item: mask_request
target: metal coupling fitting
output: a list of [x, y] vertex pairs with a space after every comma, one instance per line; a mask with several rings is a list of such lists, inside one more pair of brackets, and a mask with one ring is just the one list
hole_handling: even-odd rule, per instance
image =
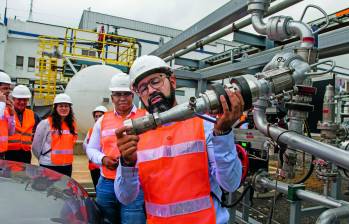
[[263, 11], [261, 12], [265, 13], [269, 7], [270, 3], [270, 0], [248, 0], [248, 13], [251, 13], [257, 11]]
[[289, 21], [293, 20], [292, 17], [284, 16], [276, 16], [269, 18], [266, 29], [267, 34], [268, 38], [272, 40], [281, 41], [286, 39], [290, 37], [291, 35], [287, 30], [287, 25]]

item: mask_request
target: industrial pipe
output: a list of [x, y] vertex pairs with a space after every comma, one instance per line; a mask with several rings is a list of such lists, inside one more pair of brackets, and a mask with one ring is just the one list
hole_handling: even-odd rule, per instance
[[[171, 56], [165, 58], [164, 60], [167, 62], [176, 58], [184, 55], [202, 46], [206, 45], [227, 35], [245, 27], [251, 24], [252, 20], [250, 16], [249, 18], [246, 18], [239, 22], [229, 27], [218, 33], [203, 40], [201, 40], [197, 42], [191, 46], [178, 52]], [[275, 5], [270, 7], [265, 15], [266, 16], [268, 16], [287, 8], [304, 0], [285, 0]]]
[[328, 224], [337, 223], [334, 221], [339, 221], [339, 219], [349, 217], [349, 206], [343, 206], [337, 208], [329, 209], [323, 212], [318, 218], [316, 222], [316, 224]]
[[248, 3], [248, 13], [252, 14], [251, 15], [252, 25], [256, 32], [263, 35], [267, 35], [267, 25], [263, 20], [264, 14], [267, 10], [269, 7], [269, 0], [249, 0]]
[[320, 142], [314, 140], [306, 137], [295, 132], [286, 130], [279, 127], [274, 126], [270, 124], [266, 121], [265, 114], [268, 103], [265, 98], [260, 98], [254, 105], [253, 117], [257, 129], [267, 136], [271, 138], [278, 143], [282, 143], [287, 144], [290, 148], [302, 150], [313, 155], [332, 162], [337, 165], [345, 169], [349, 169], [349, 152], [340, 149], [330, 145]]
[[[310, 191], [299, 189], [294, 192], [298, 198], [307, 201], [320, 204], [331, 208], [322, 213], [318, 218], [316, 224], [329, 224], [341, 218], [349, 217], [349, 203], [345, 201], [336, 200], [332, 198]], [[281, 182], [277, 182], [266, 177], [266, 173], [260, 173], [255, 178], [255, 185], [261, 185], [266, 188], [276, 190], [284, 194], [288, 194], [289, 185], [285, 183]]]
[[314, 43], [314, 36], [312, 31], [310, 27], [304, 23], [299, 21], [290, 21], [287, 25], [287, 29], [290, 33], [291, 35], [289, 36], [293, 36], [294, 35], [300, 37], [301, 43], [300, 47], [303, 48], [312, 48]]
[[138, 56], [139, 58], [142, 54], [142, 46], [140, 42], [138, 41], [136, 41], [136, 43], [138, 46]]
[[[330, 208], [337, 208], [342, 207], [344, 204], [346, 208], [349, 205], [347, 202], [336, 200], [332, 198], [310, 191], [298, 189], [296, 192], [296, 196], [301, 199], [307, 201], [320, 204]], [[268, 179], [263, 173], [258, 175], [255, 179], [255, 184], [257, 185], [261, 185], [269, 189], [273, 189], [284, 194], [288, 194], [289, 185], [285, 183], [279, 181], [278, 180], [277, 185], [275, 180]]]
[[285, 16], [276, 16], [269, 18], [267, 23], [264, 23], [263, 16], [269, 6], [269, 0], [249, 0], [248, 5], [248, 11], [252, 17], [252, 24], [255, 30], [259, 33], [263, 35], [267, 35], [269, 39], [274, 40], [281, 41], [291, 37], [296, 36], [300, 37], [301, 44], [300, 46], [301, 48], [312, 49], [314, 45], [315, 40], [314, 35], [311, 29], [308, 25], [301, 21], [294, 21], [291, 17]]

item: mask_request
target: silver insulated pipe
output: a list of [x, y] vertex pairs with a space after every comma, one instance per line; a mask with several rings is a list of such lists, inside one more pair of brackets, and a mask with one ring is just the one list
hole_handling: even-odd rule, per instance
[[263, 20], [263, 17], [267, 10], [268, 9], [270, 0], [248, 0], [248, 11], [251, 15], [252, 24], [254, 28], [258, 33], [263, 35], [267, 35], [269, 39], [278, 41], [282, 41], [291, 37], [294, 36], [300, 37], [301, 43], [299, 47], [309, 49], [313, 48], [315, 40], [313, 33], [310, 27], [305, 23], [301, 21], [296, 21], [291, 18], [293, 17], [283, 16], [278, 16], [270, 17], [266, 24]]
[[315, 156], [319, 157], [323, 159], [328, 160], [341, 167], [349, 170], [349, 152], [340, 149], [335, 147], [309, 138], [292, 131], [289, 131], [272, 125], [267, 122], [265, 116], [266, 109], [268, 105], [267, 100], [261, 97], [254, 105], [254, 110], [253, 115], [254, 119], [257, 129], [267, 136], [280, 143], [280, 142], [286, 144], [291, 148], [300, 149]]

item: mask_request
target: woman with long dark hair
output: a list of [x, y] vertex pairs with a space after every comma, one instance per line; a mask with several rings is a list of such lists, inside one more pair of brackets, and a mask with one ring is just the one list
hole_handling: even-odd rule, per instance
[[35, 156], [38, 158], [40, 166], [46, 167], [68, 176], [70, 177], [72, 173], [73, 151], [77, 136], [77, 131], [72, 108], [72, 102], [70, 97], [66, 94], [58, 94], [54, 100], [54, 107], [50, 116], [46, 119], [40, 122], [35, 133], [32, 146], [32, 150]]

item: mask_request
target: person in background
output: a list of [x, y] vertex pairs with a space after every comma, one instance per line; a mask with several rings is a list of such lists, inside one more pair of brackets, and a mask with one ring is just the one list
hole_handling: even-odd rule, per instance
[[[129, 87], [129, 77], [124, 73], [118, 73], [113, 76], [110, 83], [109, 89], [111, 92], [111, 99], [114, 106], [114, 110], [105, 113], [94, 125], [93, 130], [87, 149], [87, 154], [90, 160], [97, 164], [101, 164], [101, 176], [96, 187], [96, 201], [101, 210], [104, 217], [104, 223], [138, 224], [145, 224], [145, 218], [143, 192], [141, 192], [137, 195], [134, 202], [126, 206], [121, 204], [116, 198], [114, 190], [114, 181], [116, 174], [116, 169], [119, 164], [120, 153], [116, 143], [117, 141], [115, 134], [115, 130], [122, 126], [124, 119], [135, 118], [145, 115], [145, 111], [137, 109], [133, 103], [133, 95]], [[119, 214], [120, 215], [121, 223], [119, 220]]]
[[98, 38], [97, 47], [98, 58], [100, 58], [103, 50], [103, 46], [105, 39], [106, 34], [105, 33], [104, 26], [102, 25], [98, 34]]
[[14, 116], [15, 112], [14, 108], [13, 103], [9, 96], [11, 89], [11, 80], [9, 76], [5, 72], [1, 71], [0, 72], [0, 159], [5, 159], [5, 153], [8, 149], [8, 138], [9, 136], [14, 134], [15, 130], [15, 121]]
[[32, 140], [37, 126], [41, 119], [38, 115], [31, 110], [26, 108], [29, 100], [32, 96], [29, 88], [23, 85], [18, 85], [13, 89], [12, 94], [14, 104], [15, 114], [15, 134], [9, 137], [8, 146], [8, 150], [5, 154], [6, 160], [16, 161], [30, 164], [32, 155], [31, 150]]
[[72, 102], [70, 97], [66, 94], [58, 94], [54, 99], [54, 107], [50, 116], [46, 119], [41, 121], [38, 126], [34, 136], [32, 147], [33, 154], [39, 161], [40, 166], [42, 166], [71, 177], [72, 172], [73, 154], [74, 145], [77, 139], [77, 129], [74, 118], [74, 114], [72, 108]]
[[[219, 224], [228, 223], [229, 217], [228, 210], [220, 205], [222, 194], [220, 187], [229, 192], [233, 192], [239, 187], [242, 173], [242, 166], [237, 154], [232, 131], [232, 126], [241, 116], [244, 106], [244, 102], [240, 94], [226, 90], [228, 99], [221, 95], [220, 100], [224, 113], [217, 117], [217, 122], [213, 124], [196, 117], [177, 122], [171, 122], [156, 129], [144, 133], [138, 136], [126, 133], [130, 128], [123, 126], [116, 130], [117, 144], [121, 154], [115, 185], [115, 190], [118, 200], [125, 204], [131, 203], [137, 197], [140, 187], [144, 192], [144, 198], [147, 215], [147, 223], [183, 224], [181, 223], [211, 224], [215, 223]], [[136, 59], [130, 70], [131, 87], [139, 96], [143, 104], [149, 113], [160, 112], [165, 112], [177, 105], [175, 94], [176, 84], [176, 79], [171, 68], [160, 57], [144, 55]], [[227, 100], [232, 104], [228, 107]]]
[[[100, 176], [100, 166], [96, 164], [89, 160], [88, 168], [90, 171], [91, 176], [95, 190], [98, 182], [98, 180]], [[103, 106], [98, 106], [93, 110], [92, 115], [95, 122], [106, 112], [107, 112], [107, 108]], [[93, 129], [94, 128], [90, 128], [84, 140], [83, 144], [83, 148], [86, 153], [87, 146], [89, 142]]]

